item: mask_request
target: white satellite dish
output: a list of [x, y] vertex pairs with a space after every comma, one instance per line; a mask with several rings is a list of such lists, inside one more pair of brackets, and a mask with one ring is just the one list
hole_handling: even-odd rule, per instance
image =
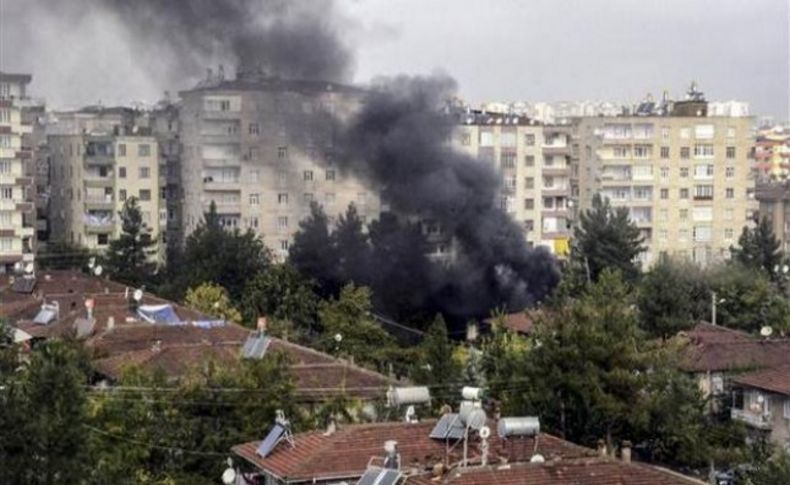
[[34, 265], [32, 262], [28, 262], [25, 266], [25, 272], [28, 274], [32, 274], [34, 271]]
[[103, 267], [101, 265], [97, 265], [94, 269], [93, 271], [96, 276], [100, 276], [101, 275], [103, 271]]
[[227, 485], [231, 485], [235, 482], [236, 478], [236, 473], [234, 469], [232, 468], [228, 468], [223, 472], [222, 477], [222, 482]]
[[143, 295], [143, 291], [140, 289], [136, 289], [133, 293], [133, 298], [134, 300], [139, 302], [142, 299]]
[[540, 454], [536, 454], [531, 457], [530, 462], [531, 463], [539, 464], [545, 462], [545, 458]]
[[773, 331], [772, 327], [768, 326], [763, 326], [760, 331], [760, 335], [763, 337], [769, 337], [772, 335]]
[[482, 426], [479, 431], [479, 435], [481, 439], [485, 439], [489, 438], [491, 434], [491, 430], [490, 427], [486, 426]]
[[342, 340], [343, 339], [342, 334], [338, 333], [337, 332], [334, 336], [334, 340], [338, 343], [340, 343]]

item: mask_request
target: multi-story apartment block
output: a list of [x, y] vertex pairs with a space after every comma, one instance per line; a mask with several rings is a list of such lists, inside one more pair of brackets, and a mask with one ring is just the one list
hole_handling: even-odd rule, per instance
[[781, 244], [781, 250], [787, 254], [790, 253], [790, 184], [783, 183], [758, 184], [756, 191], [756, 197], [759, 203], [759, 214], [760, 218], [765, 218], [770, 223], [776, 238]]
[[51, 239], [56, 240], [66, 240], [99, 251], [106, 249], [111, 239], [118, 237], [121, 231], [121, 222], [118, 214], [129, 197], [137, 198], [145, 224], [151, 237], [160, 240], [163, 229], [162, 219], [166, 220], [160, 197], [158, 144], [156, 138], [148, 135], [92, 132], [88, 134], [49, 135], [52, 191], [50, 210]]
[[567, 255], [571, 220], [570, 201], [571, 189], [570, 144], [571, 125], [542, 125], [524, 116], [496, 114], [469, 111], [458, 115], [458, 125], [452, 143], [455, 148], [493, 166], [501, 175], [500, 203], [502, 208], [523, 226], [528, 243], [533, 246], [543, 246], [559, 256]]
[[662, 103], [644, 102], [634, 113], [617, 116], [579, 118], [576, 123], [576, 134], [579, 145], [574, 161], [576, 177], [574, 193], [578, 193], [579, 209], [588, 209], [595, 194], [608, 198], [614, 207], [626, 207], [641, 231], [647, 249], [642, 255], [642, 262], [646, 265], [653, 263], [661, 253], [688, 258], [704, 265], [728, 256], [730, 247], [736, 243], [742, 228], [753, 220], [757, 207], [754, 194], [755, 184], [749, 155], [753, 140], [751, 132], [752, 118], [739, 116], [709, 116], [704, 98], [692, 87], [687, 100], [673, 103], [665, 99]]
[[13, 74], [0, 72], [0, 274], [23, 268], [34, 261], [36, 238], [35, 188], [34, 179], [33, 151], [30, 138], [32, 126], [24, 120], [23, 112], [28, 98], [26, 91], [32, 77], [26, 74]]
[[227, 228], [252, 229], [278, 257], [285, 258], [300, 221], [308, 214], [311, 201], [319, 202], [332, 219], [345, 210], [349, 204], [354, 203], [362, 218], [369, 221], [380, 214], [380, 199], [378, 190], [365, 185], [351, 175], [340, 170], [335, 160], [334, 118], [343, 118], [358, 109], [363, 93], [360, 89], [331, 83], [312, 81], [288, 81], [263, 77], [257, 73], [240, 73], [235, 81], [219, 77], [209, 78], [193, 89], [181, 93], [181, 181], [183, 188], [183, 221], [185, 234], [192, 233], [214, 201], [222, 224]]

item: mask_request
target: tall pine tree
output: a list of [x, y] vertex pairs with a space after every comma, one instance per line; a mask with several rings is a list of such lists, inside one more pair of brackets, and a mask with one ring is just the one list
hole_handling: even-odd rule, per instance
[[330, 231], [328, 218], [322, 207], [317, 202], [312, 202], [310, 208], [310, 215], [299, 223], [299, 230], [294, 236], [294, 240], [289, 251], [289, 263], [306, 277], [313, 279], [316, 283], [318, 293], [324, 297], [333, 296], [339, 293], [341, 286], [337, 276], [337, 255]]
[[763, 218], [752, 230], [745, 226], [738, 242], [738, 247], [731, 248], [732, 256], [734, 260], [747, 267], [763, 271], [774, 281], [779, 275], [782, 262], [781, 243], [777, 240], [769, 222], [767, 218]]
[[118, 281], [134, 286], [138, 286], [150, 282], [156, 269], [155, 256], [155, 250], [156, 242], [143, 222], [142, 213], [136, 199], [132, 197], [126, 200], [123, 207], [119, 214], [122, 224], [122, 229], [119, 239], [111, 240], [106, 255], [106, 268], [111, 276]]

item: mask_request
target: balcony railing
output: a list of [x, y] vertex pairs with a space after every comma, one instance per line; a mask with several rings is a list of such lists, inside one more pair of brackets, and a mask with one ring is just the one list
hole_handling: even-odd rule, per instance
[[731, 419], [743, 422], [751, 427], [764, 430], [768, 430], [772, 428], [772, 417], [771, 413], [765, 412], [757, 412], [757, 413], [742, 409], [732, 408], [731, 411]]

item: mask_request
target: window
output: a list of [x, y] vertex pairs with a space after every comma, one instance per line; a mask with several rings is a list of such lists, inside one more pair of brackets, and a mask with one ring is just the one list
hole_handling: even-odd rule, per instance
[[726, 167], [725, 172], [726, 178], [730, 179], [734, 178], [735, 174], [735, 167]]
[[250, 123], [248, 127], [248, 130], [249, 134], [254, 135], [258, 135], [259, 133], [259, 124], [257, 123]]
[[658, 220], [661, 221], [667, 221], [668, 217], [668, 209], [660, 209], [658, 215]]
[[668, 167], [661, 167], [660, 170], [660, 177], [663, 179], [668, 179], [670, 175], [670, 168]]
[[126, 167], [119, 167], [118, 172], [119, 178], [126, 178]]
[[150, 201], [151, 199], [151, 191], [147, 189], [140, 189], [139, 192], [139, 199], [142, 201]]
[[535, 157], [532, 155], [526, 155], [525, 158], [525, 166], [529, 167], [533, 167], [535, 164]]
[[288, 194], [286, 193], [279, 193], [278, 196], [278, 204], [281, 205], [287, 205], [288, 203]]
[[681, 167], [680, 170], [680, 177], [683, 178], [688, 178], [689, 174], [689, 168], [687, 167]]
[[714, 165], [710, 164], [706, 164], [702, 165], [696, 165], [694, 168], [694, 179], [709, 179], [713, 178], [714, 174]]
[[533, 210], [534, 208], [534, 199], [530, 198], [524, 200], [524, 206], [525, 210]]
[[335, 202], [336, 198], [335, 193], [326, 193], [325, 196], [325, 202], [328, 204], [332, 204]]
[[709, 206], [707, 207], [693, 207], [693, 220], [696, 222], [711, 222], [713, 219], [713, 208]]
[[11, 173], [11, 165], [12, 161], [10, 160], [0, 160], [0, 174], [7, 174]]
[[668, 237], [668, 230], [664, 229], [660, 229], [658, 235], [658, 239], [661, 241], [667, 241]]
[[260, 176], [260, 171], [256, 169], [257, 170], [251, 170], [250, 173], [250, 180], [253, 182], [259, 182]]
[[736, 158], [736, 147], [732, 146], [727, 146], [726, 149], [726, 158], [728, 159], [732, 159]]
[[148, 167], [139, 167], [139, 178], [142, 179], [146, 179], [150, 178], [150, 168]]
[[526, 177], [525, 180], [525, 188], [528, 189], [533, 189], [534, 187], [534, 177]]
[[0, 199], [7, 200], [9, 200], [13, 199], [13, 188], [11, 187], [0, 187]]
[[13, 240], [12, 238], [2, 237], [4, 238], [0, 238], [0, 251], [11, 251], [13, 248]]
[[690, 148], [688, 147], [681, 147], [680, 150], [680, 158], [683, 159], [689, 159], [690, 157]]
[[0, 123], [10, 123], [11, 115], [10, 110], [0, 110]]
[[510, 175], [506, 176], [504, 180], [504, 186], [506, 190], [511, 191], [515, 191], [516, 187], [516, 177], [515, 173]]
[[689, 230], [686, 228], [681, 228], [678, 233], [679, 239], [679, 240], [683, 241], [687, 241], [689, 237]]
[[503, 131], [500, 135], [500, 146], [505, 147], [515, 147], [517, 142], [516, 133], [514, 132], [507, 132]]
[[313, 181], [313, 171], [309, 170], [303, 172], [303, 180], [306, 181]]
[[734, 232], [732, 228], [726, 228], [724, 231], [724, 236], [725, 240], [732, 240], [734, 236]]
[[138, 156], [141, 157], [149, 157], [150, 155], [151, 150], [151, 146], [148, 144], [139, 144], [138, 147]]
[[118, 156], [123, 157], [127, 156], [126, 155], [126, 144], [119, 144], [118, 147]]
[[283, 230], [287, 229], [288, 225], [288, 217], [286, 216], [282, 216], [278, 217], [278, 229]]
[[664, 127], [661, 128], [661, 135], [663, 140], [669, 140], [670, 136], [670, 132], [671, 132], [669, 127], [664, 126]]
[[689, 189], [687, 188], [681, 188], [679, 191], [679, 198], [683, 200], [688, 199], [689, 197]]
[[694, 144], [694, 158], [713, 158], [714, 154], [714, 149], [713, 145], [709, 144]]
[[714, 193], [712, 185], [695, 185], [695, 199], [713, 199]]
[[613, 156], [616, 158], [628, 158], [630, 155], [630, 148], [631, 147], [622, 145], [623, 146], [614, 146], [613, 149]]
[[525, 134], [524, 143], [527, 146], [534, 146], [535, 144], [535, 135], [533, 134]]
[[634, 145], [634, 157], [637, 158], [642, 158], [642, 159], [650, 157], [652, 152], [652, 145]]
[[729, 187], [725, 189], [725, 197], [728, 199], [733, 199], [734, 197], [734, 188], [731, 188]]
[[281, 250], [286, 251], [289, 249], [289, 241], [287, 240], [281, 240], [280, 242]]
[[734, 209], [730, 208], [726, 208], [728, 209], [725, 209], [725, 220], [733, 220], [734, 218]]
[[259, 226], [259, 222], [258, 217], [254, 216], [250, 218], [250, 227], [253, 228], [258, 228]]
[[524, 220], [524, 228], [526, 232], [530, 232], [534, 230], [534, 220]]
[[714, 125], [708, 124], [703, 125], [695, 125], [695, 139], [711, 139], [714, 137], [715, 131]]
[[279, 146], [277, 150], [278, 159], [286, 159], [288, 156], [288, 148], [285, 146]]
[[501, 153], [501, 169], [511, 169], [515, 168], [516, 153], [511, 152], [506, 153]]
[[544, 176], [543, 179], [543, 188], [550, 189], [554, 187], [554, 177], [552, 176]]
[[709, 242], [711, 239], [711, 235], [712, 231], [710, 226], [694, 226], [694, 242]]
[[108, 244], [109, 235], [107, 234], [98, 234], [97, 237], [97, 245], [102, 246], [104, 246]]
[[252, 193], [254, 194], [249, 194], [249, 204], [252, 205], [259, 205], [259, 194], [257, 193]]
[[664, 200], [668, 199], [669, 197], [669, 189], [665, 188], [661, 188], [663, 189], [660, 189], [660, 198]]
[[314, 195], [311, 193], [304, 193], [303, 196], [303, 200], [304, 204], [309, 205], [314, 199]]
[[471, 135], [468, 133], [462, 133], [461, 136], [461, 144], [464, 146], [469, 146], [471, 143]]
[[493, 132], [489, 131], [481, 131], [479, 134], [479, 143], [481, 147], [492, 147], [494, 144], [494, 139]]
[[680, 130], [680, 138], [685, 139], [691, 138], [690, 137], [690, 128], [686, 127], [682, 127]]
[[333, 169], [328, 169], [326, 170], [326, 174], [325, 176], [327, 181], [334, 181], [335, 179], [335, 170]]
[[6, 211], [2, 211], [4, 212], [0, 212], [0, 227], [7, 227], [11, 225], [12, 217], [12, 212]]
[[662, 159], [666, 159], [670, 158], [670, 147], [666, 146], [662, 146], [660, 149], [660, 156]]
[[119, 200], [121, 201], [125, 201], [127, 198], [127, 193], [126, 189], [120, 189], [118, 195]]

